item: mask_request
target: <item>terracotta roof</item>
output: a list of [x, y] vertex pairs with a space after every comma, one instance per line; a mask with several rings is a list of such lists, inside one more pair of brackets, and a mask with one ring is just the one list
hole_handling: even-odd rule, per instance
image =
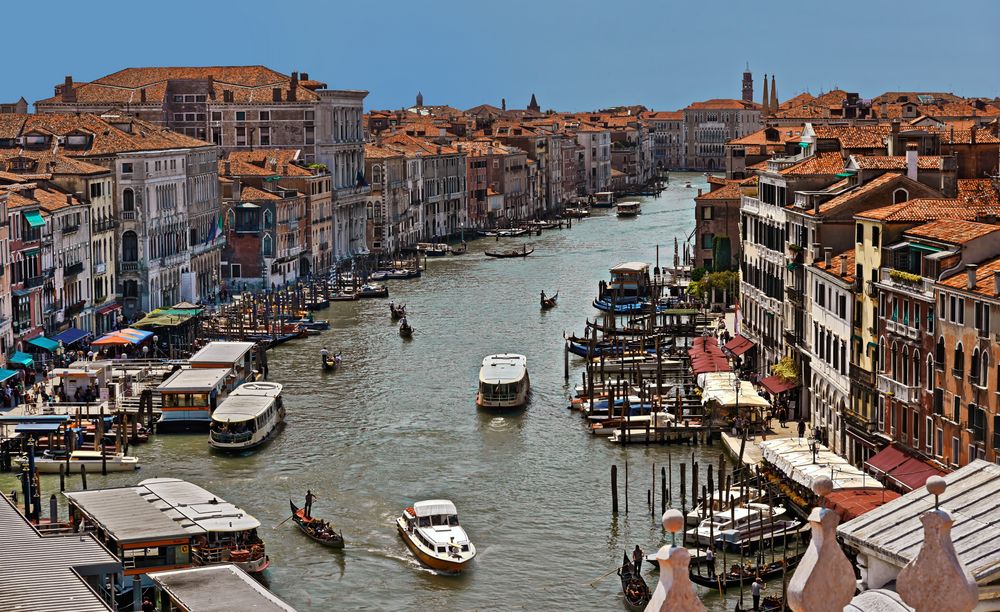
[[[997, 297], [995, 291], [993, 278], [996, 271], [1000, 271], [1000, 257], [979, 263], [975, 271], [975, 284], [972, 291], [976, 293], [992, 297]], [[967, 273], [960, 272], [938, 282], [942, 285], [957, 289], [967, 290]]]
[[[797, 127], [769, 127], [753, 132], [742, 137], [730, 140], [725, 144], [736, 145], [757, 145], [778, 146], [783, 148], [786, 142], [798, 142], [801, 135], [802, 129]], [[767, 140], [767, 131], [777, 132], [775, 140]]]
[[[313, 172], [296, 164], [299, 160], [300, 151], [296, 149], [256, 149], [251, 151], [233, 151], [228, 154], [227, 159], [230, 163], [230, 168], [228, 176], [271, 176], [278, 175], [290, 177], [302, 177], [313, 176]], [[224, 162], [220, 161], [219, 170], [220, 175], [226, 174]]]
[[[853, 248], [831, 258], [831, 263], [829, 267], [825, 265], [825, 260], [821, 259], [813, 264], [817, 269], [823, 270], [832, 275], [842, 279], [848, 283], [854, 283], [856, 262], [855, 257], [855, 251]], [[846, 274], [842, 275], [840, 273], [842, 260], [846, 262]]]
[[451, 155], [458, 153], [457, 149], [447, 144], [439, 144], [420, 138], [412, 136], [406, 134], [396, 133], [387, 136], [381, 140], [380, 144], [386, 148], [393, 149], [405, 154], [413, 156]]
[[16, 153], [10, 150], [0, 150], [0, 168], [13, 172], [12, 161], [19, 158], [31, 158], [36, 164], [32, 172], [41, 174], [92, 175], [111, 174], [111, 169], [67, 156], [45, 152], [26, 150], [22, 150]]
[[11, 139], [15, 138], [20, 134], [27, 116], [18, 114], [0, 114], [0, 139]]
[[25, 206], [37, 206], [50, 213], [71, 206], [76, 206], [84, 204], [73, 195], [55, 189], [39, 187], [35, 182], [17, 185], [12, 185], [5, 188], [10, 193], [7, 201], [8, 207], [13, 208]]
[[988, 129], [984, 127], [972, 127], [961, 129], [957, 128], [953, 128], [950, 121], [946, 126], [937, 130], [941, 136], [941, 144], [972, 144], [972, 139], [973, 131], [975, 134], [975, 140], [977, 144], [995, 144], [1000, 143], [1000, 139], [994, 130]]
[[365, 159], [384, 159], [403, 156], [400, 152], [384, 147], [379, 146], [374, 144], [366, 143], [364, 149], [364, 153]]
[[728, 180], [723, 186], [710, 191], [703, 193], [695, 198], [697, 201], [710, 200], [739, 200], [742, 194], [740, 188], [741, 180]]
[[262, 190], [252, 186], [244, 186], [240, 192], [240, 201], [257, 201], [270, 200], [274, 201], [283, 199], [280, 196], [274, 193]]
[[[74, 88], [78, 104], [140, 105], [144, 88], [147, 104], [162, 104], [167, 93], [167, 81], [184, 80], [203, 80], [207, 85], [210, 78], [216, 104], [222, 102], [224, 89], [233, 92], [234, 101], [244, 103], [273, 103], [272, 88], [283, 88], [283, 99], [291, 85], [291, 77], [262, 66], [168, 67], [127, 68], [87, 83], [75, 83]], [[320, 96], [300, 82], [296, 90], [297, 101], [316, 101]], [[36, 104], [63, 104], [62, 96], [55, 96], [36, 102]], [[319, 82], [308, 82], [312, 86]]]
[[906, 235], [942, 241], [951, 244], [963, 244], [972, 240], [1000, 231], [1000, 226], [959, 219], [946, 218], [933, 221], [906, 231]]
[[34, 132], [59, 136], [74, 134], [86, 134], [93, 140], [86, 148], [75, 148], [53, 144], [47, 151], [73, 157], [105, 156], [119, 153], [152, 150], [165, 150], [181, 148], [198, 148], [215, 146], [210, 143], [167, 130], [131, 116], [105, 115], [101, 117], [90, 114], [37, 114], [33, 115], [20, 115], [25, 119], [19, 135]]
[[829, 152], [827, 153], [819, 153], [780, 171], [781, 175], [824, 175], [822, 174], [834, 175], [842, 171], [844, 167], [844, 161], [839, 152]]
[[692, 103], [684, 109], [687, 110], [714, 109], [725, 110], [759, 110], [759, 104], [736, 99], [711, 99]]
[[803, 92], [783, 102], [779, 102], [779, 109], [784, 109], [811, 104], [817, 99], [807, 92]]
[[[876, 190], [903, 178], [900, 174], [890, 172], [882, 175], [854, 189], [839, 195], [821, 204], [819, 208], [819, 214], [824, 216], [836, 213], [839, 209], [848, 205], [856, 199], [867, 195]], [[812, 208], [803, 212], [809, 215], [816, 215]], [[848, 180], [844, 178], [844, 183]]]
[[967, 206], [958, 199], [940, 198], [920, 198], [875, 209], [856, 215], [857, 218], [887, 222], [917, 222], [941, 219], [958, 219], [972, 221], [977, 217], [977, 211]]
[[838, 140], [842, 148], [853, 149], [877, 149], [885, 147], [884, 138], [889, 134], [890, 126], [885, 125], [844, 126], [816, 125], [814, 129], [817, 139], [831, 139]]
[[[864, 170], [907, 170], [906, 156], [885, 156], [857, 155], [851, 157], [859, 169]], [[918, 169], [939, 170], [943, 167], [943, 156], [929, 156], [925, 155], [918, 157]]]
[[649, 111], [641, 114], [641, 118], [645, 120], [656, 121], [683, 121], [683, 111], [678, 111]]
[[958, 179], [958, 199], [968, 203], [972, 205], [993, 208], [1000, 208], [1000, 195], [998, 195], [997, 185], [990, 179]]

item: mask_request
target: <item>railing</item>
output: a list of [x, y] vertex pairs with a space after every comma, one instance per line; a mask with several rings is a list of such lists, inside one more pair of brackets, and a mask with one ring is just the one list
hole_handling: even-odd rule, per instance
[[139, 262], [120, 262], [119, 265], [122, 272], [135, 272], [139, 270]]
[[106, 273], [107, 269], [107, 264], [103, 262], [95, 264], [93, 270], [94, 274], [102, 274]]
[[791, 287], [786, 286], [785, 291], [789, 299], [795, 302], [801, 303], [803, 299], [802, 292], [798, 289]]
[[136, 211], [124, 211], [120, 214], [122, 215], [122, 219], [128, 221], [132, 221], [136, 220], [137, 216]]
[[64, 275], [73, 275], [81, 273], [84, 269], [84, 265], [82, 261], [70, 265], [64, 268]]
[[960, 368], [954, 367], [952, 369], [952, 375], [957, 378], [964, 378], [964, 368]]
[[880, 283], [905, 291], [910, 292], [915, 290], [927, 295], [932, 295], [934, 280], [923, 277], [915, 278], [918, 275], [911, 275], [908, 273], [888, 268], [881, 268], [880, 273]]
[[45, 276], [37, 276], [35, 277], [28, 278], [23, 281], [23, 286], [27, 289], [39, 287], [43, 284]]
[[795, 156], [791, 156], [775, 158], [768, 160], [767, 164], [769, 172], [774, 172], [782, 170], [800, 162], [811, 156], [803, 151]]
[[63, 226], [61, 230], [62, 234], [69, 234], [77, 232], [79, 229], [79, 225], [77, 224], [75, 225]]
[[874, 383], [874, 377], [873, 372], [866, 370], [860, 366], [852, 363], [849, 370], [851, 383], [857, 383], [871, 387]]
[[240, 443], [248, 441], [253, 438], [253, 432], [231, 433], [216, 431], [211, 431], [211, 438], [216, 441], [222, 443]]
[[878, 375], [877, 390], [881, 393], [890, 394], [899, 400], [908, 403], [919, 403], [921, 388], [917, 386], [906, 385], [893, 379], [889, 376], [880, 374]]
[[101, 219], [103, 220], [94, 221], [92, 224], [92, 231], [96, 233], [111, 230], [117, 225], [117, 221], [114, 219]]
[[77, 314], [83, 310], [86, 304], [86, 300], [81, 300], [68, 306], [65, 311], [67, 316], [71, 316]]

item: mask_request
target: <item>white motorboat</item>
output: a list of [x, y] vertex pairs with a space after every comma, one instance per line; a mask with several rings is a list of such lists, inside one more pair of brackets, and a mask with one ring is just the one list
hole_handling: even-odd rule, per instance
[[476, 399], [477, 406], [484, 408], [514, 408], [524, 406], [527, 402], [530, 385], [529, 376], [527, 370], [527, 358], [523, 355], [507, 353], [490, 355], [483, 359], [479, 375], [479, 387]]
[[749, 502], [753, 502], [761, 498], [763, 494], [758, 488], [739, 488], [735, 486], [728, 491], [724, 491], [720, 497], [717, 491], [711, 502], [711, 510], [703, 510], [704, 503], [700, 502], [690, 510], [686, 517], [687, 524], [693, 526], [697, 525], [708, 516], [721, 512], [727, 516], [732, 517], [731, 507], [735, 504], [738, 508]]
[[414, 503], [412, 507], [406, 508], [396, 522], [397, 528], [404, 541], [420, 562], [436, 570], [452, 573], [460, 573], [476, 555], [476, 549], [469, 539], [464, 529], [459, 523], [456, 506], [450, 500], [427, 500]]
[[772, 523], [775, 527], [784, 527], [784, 521], [777, 520], [787, 511], [781, 506], [771, 506], [761, 503], [747, 503], [728, 512], [715, 513], [701, 521], [697, 527], [687, 531], [688, 539], [696, 539], [702, 547], [714, 543], [728, 546], [747, 539], [757, 537], [764, 531], [770, 531]]
[[622, 217], [633, 217], [638, 216], [641, 212], [641, 203], [638, 201], [626, 201], [617, 203], [616, 207], [617, 209], [617, 216]]
[[[47, 474], [56, 474], [60, 472], [61, 466], [69, 473], [79, 473], [82, 466], [86, 466], [88, 472], [92, 474], [102, 472], [102, 463], [108, 472], [126, 472], [138, 469], [138, 458], [133, 456], [126, 456], [120, 453], [105, 453], [103, 461], [101, 451], [76, 450], [72, 452], [67, 460], [65, 455], [61, 456], [55, 454], [36, 457], [34, 461], [37, 472]], [[28, 465], [28, 456], [21, 456], [13, 459], [19, 465]]]

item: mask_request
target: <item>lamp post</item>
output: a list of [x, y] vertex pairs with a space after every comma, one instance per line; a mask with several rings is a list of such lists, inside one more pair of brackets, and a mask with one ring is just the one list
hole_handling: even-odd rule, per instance
[[[738, 375], [734, 374], [734, 377], [732, 381], [732, 384], [736, 399], [736, 418], [740, 418], [739, 411], [739, 398], [741, 387], [741, 382]], [[746, 428], [744, 428], [741, 435], [744, 440], [746, 439]]]

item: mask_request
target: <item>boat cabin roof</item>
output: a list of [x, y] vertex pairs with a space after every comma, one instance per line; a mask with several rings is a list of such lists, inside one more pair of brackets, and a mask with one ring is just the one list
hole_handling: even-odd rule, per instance
[[639, 207], [642, 203], [638, 201], [623, 201], [617, 203], [617, 207], [621, 208], [622, 207]]
[[230, 393], [230, 397], [235, 396], [246, 396], [275, 398], [279, 396], [283, 387], [280, 383], [259, 381], [261, 382], [250, 382], [242, 384]]
[[158, 386], [157, 390], [163, 393], [207, 393], [217, 387], [232, 371], [227, 368], [194, 368], [179, 370]]
[[86, 490], [65, 493], [71, 504], [80, 509], [90, 523], [94, 523], [108, 533], [114, 540], [120, 544], [178, 538], [188, 538], [201, 530], [193, 530], [167, 515], [153, 504], [143, 487], [125, 487], [121, 488]]
[[525, 377], [527, 358], [518, 354], [496, 354], [490, 355], [483, 359], [482, 366], [480, 370], [480, 381], [485, 383], [494, 384], [510, 383], [519, 381]]
[[150, 573], [148, 577], [170, 596], [172, 600], [187, 610], [198, 611], [226, 609], [239, 610], [252, 610], [256, 612], [296, 612], [293, 608], [272, 593], [238, 567], [230, 564], [210, 566]]
[[275, 396], [261, 395], [241, 395], [231, 394], [219, 405], [212, 415], [212, 420], [217, 422], [228, 423], [249, 421], [266, 412], [276, 401]]
[[[646, 263], [642, 262], [626, 262], [617, 265], [609, 270], [613, 274], [643, 274], [647, 272], [650, 266]], [[620, 205], [625, 203], [620, 203]]]
[[170, 517], [186, 525], [195, 525], [200, 531], [213, 532], [232, 532], [254, 529], [260, 526], [259, 521], [245, 511], [192, 483], [174, 478], [154, 478], [141, 481], [138, 486], [143, 487], [159, 499], [157, 506]]
[[457, 510], [454, 504], [449, 500], [426, 500], [414, 503], [413, 507], [416, 517], [423, 517], [439, 515], [457, 515]]
[[76, 450], [71, 453], [71, 459], [101, 459], [102, 453], [98, 451], [89, 450]]
[[254, 342], [224, 341], [212, 341], [188, 359], [191, 364], [213, 364], [217, 363], [232, 364], [238, 363], [246, 354], [252, 350], [254, 346]]

